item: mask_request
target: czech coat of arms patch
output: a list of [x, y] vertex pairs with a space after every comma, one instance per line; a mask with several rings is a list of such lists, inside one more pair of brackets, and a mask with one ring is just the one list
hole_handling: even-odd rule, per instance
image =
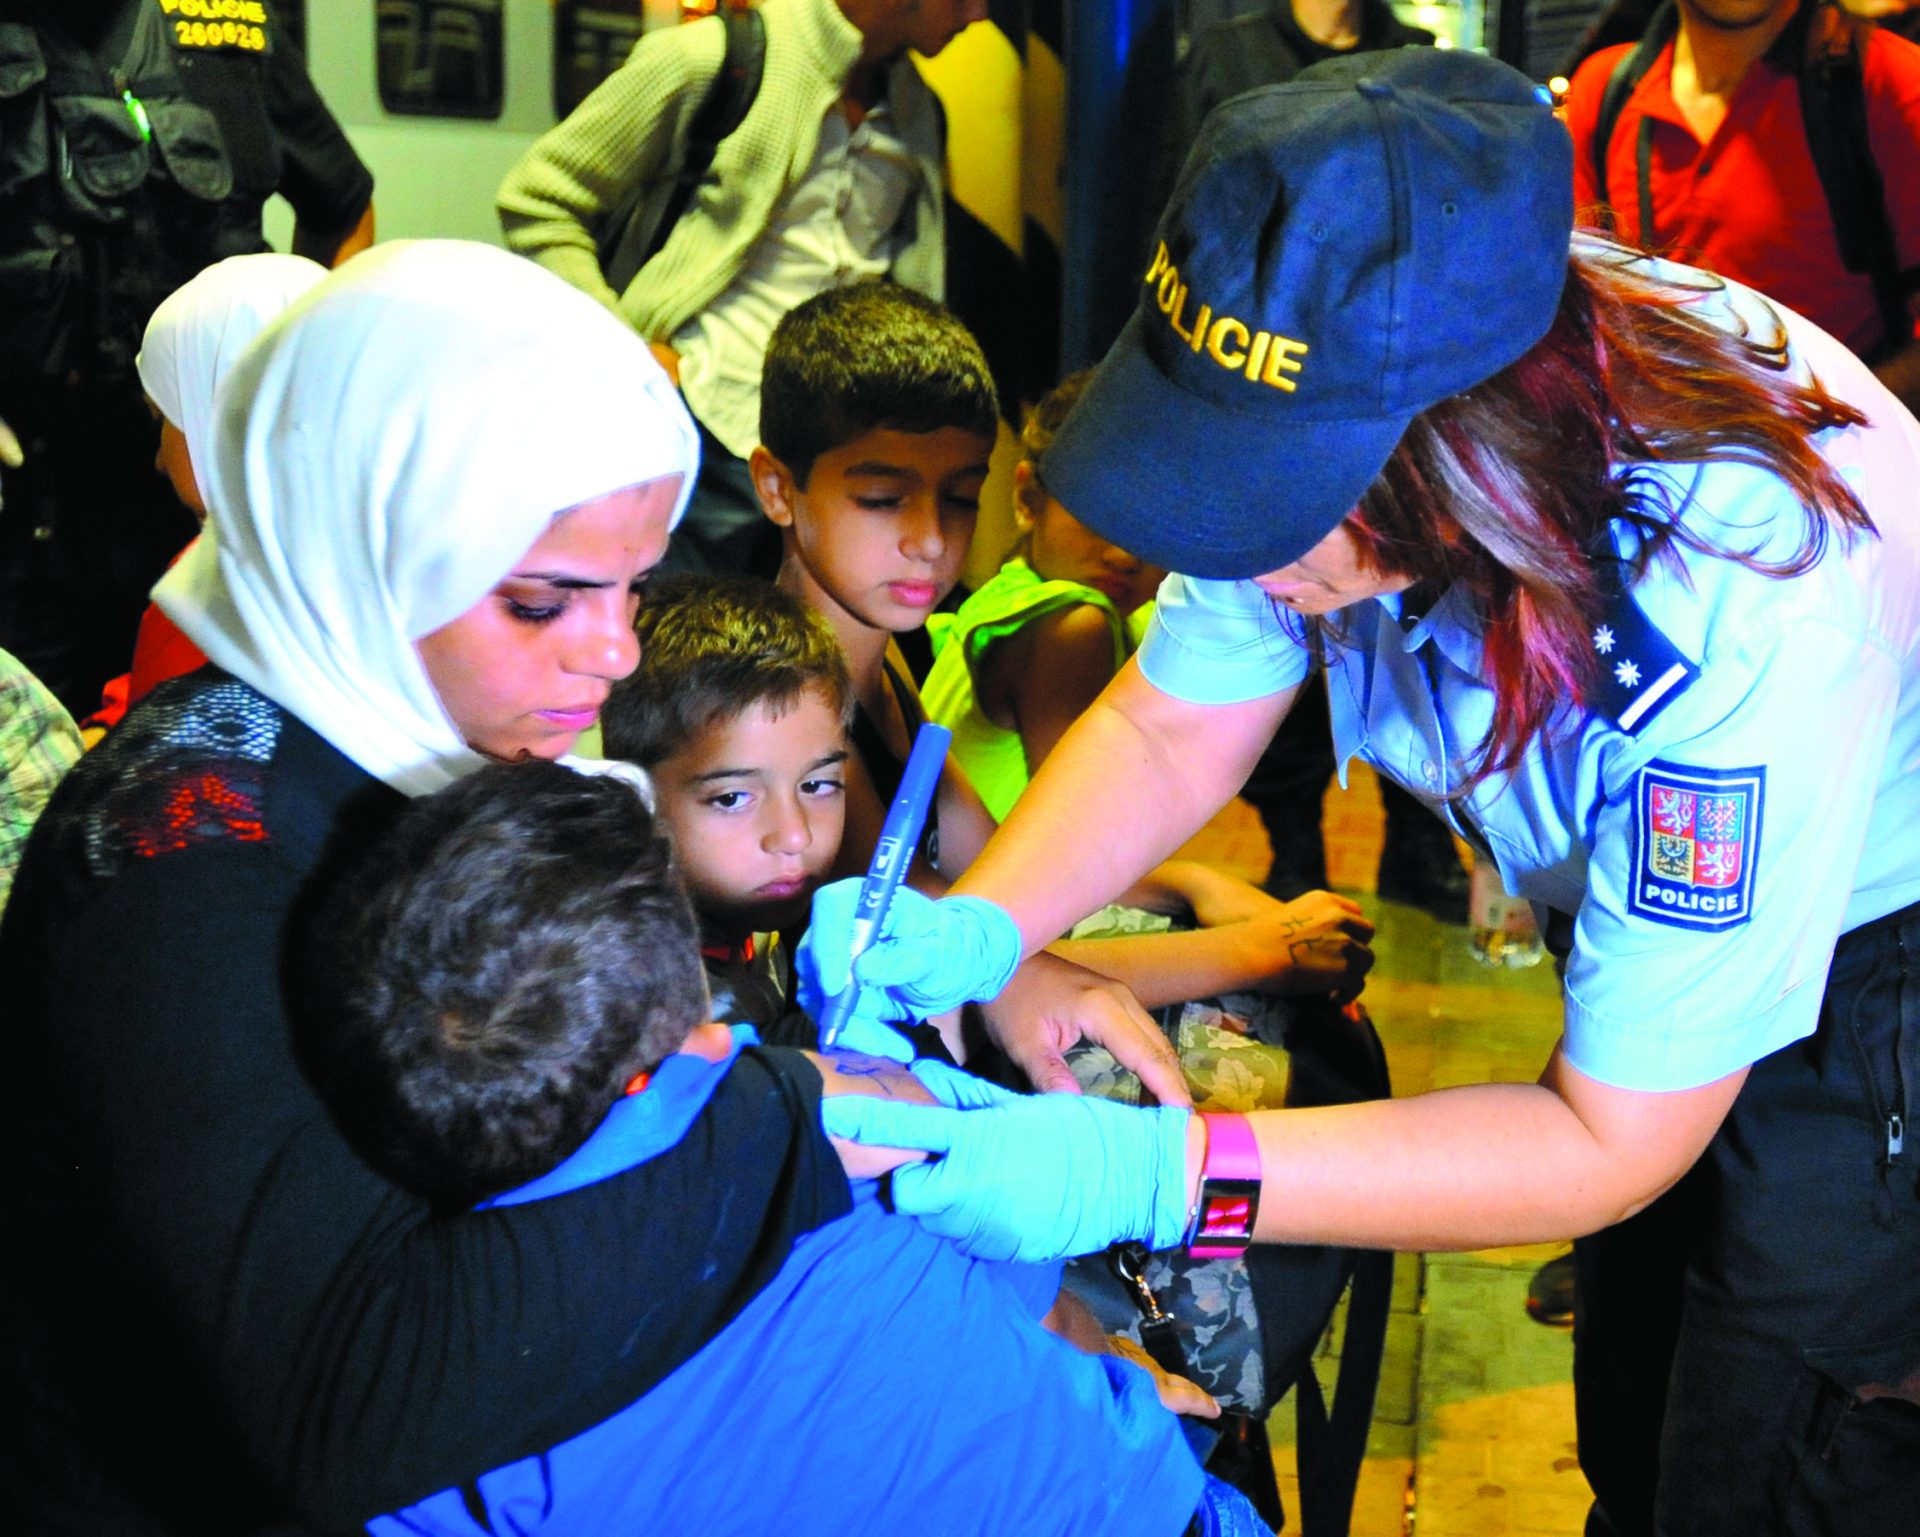
[[1762, 767], [1725, 770], [1690, 767], [1654, 761], [1637, 775], [1633, 816], [1633, 862], [1628, 906], [1633, 913], [1670, 925], [1711, 930], [1727, 929], [1749, 921], [1766, 777]]

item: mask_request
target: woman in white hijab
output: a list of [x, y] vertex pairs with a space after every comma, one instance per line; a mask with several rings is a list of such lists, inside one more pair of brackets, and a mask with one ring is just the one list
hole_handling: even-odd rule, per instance
[[[203, 523], [206, 515], [206, 488], [199, 466], [209, 455], [216, 387], [247, 347], [283, 311], [326, 276], [327, 269], [306, 258], [264, 252], [228, 258], [205, 269], [161, 303], [149, 321], [136, 365], [144, 391], [161, 424], [156, 469], [167, 478], [180, 501]], [[85, 721], [89, 730], [115, 727], [130, 709], [161, 683], [200, 667], [206, 659], [155, 606], [150, 604], [142, 616], [135, 641], [131, 672], [107, 682], [99, 709]]]
[[387, 245], [313, 294], [221, 383], [208, 468], [213, 530], [156, 590], [157, 602], [216, 664], [274, 699], [377, 777], [410, 795], [439, 787], [486, 756], [559, 756], [593, 722], [612, 681], [633, 668], [632, 604], [685, 502], [697, 450], [689, 418], [662, 372], [646, 368], [620, 329], [585, 325], [569, 294], [538, 283], [489, 248], [442, 241]]
[[147, 326], [135, 365], [143, 388], [162, 424], [157, 466], [167, 477], [181, 501], [204, 520], [208, 488], [198, 464], [210, 451], [216, 388], [251, 342], [290, 305], [327, 276], [327, 269], [308, 258], [269, 252], [228, 258], [203, 270], [159, 304]]
[[493, 758], [564, 755], [634, 656], [632, 605], [683, 503], [697, 453], [691, 423], [642, 341], [598, 306], [533, 265], [477, 245], [422, 243], [376, 250], [329, 276], [264, 333], [221, 385], [207, 475], [210, 530], [157, 590], [160, 603], [215, 664], [152, 699], [71, 775], [37, 830], [0, 933], [22, 1100], [0, 1131], [10, 1235], [8, 1318], [33, 1323], [19, 1372], [30, 1429], [3, 1439], [31, 1529], [257, 1532], [285, 1523], [344, 1528], [564, 1439], [640, 1395], [700, 1346], [780, 1264], [794, 1236], [845, 1210], [848, 1188], [817, 1123], [818, 1078], [796, 1058], [749, 1053], [727, 1077], [692, 1136], [666, 1156], [563, 1198], [475, 1214], [432, 1212], [356, 1160], [299, 1072], [289, 1047], [282, 951], [325, 860], [361, 847], [397, 805]]

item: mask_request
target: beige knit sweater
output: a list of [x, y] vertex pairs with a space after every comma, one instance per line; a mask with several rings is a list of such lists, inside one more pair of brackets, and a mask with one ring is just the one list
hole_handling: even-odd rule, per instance
[[[650, 339], [665, 340], [727, 288], [790, 187], [806, 174], [815, 154], [821, 124], [858, 56], [862, 37], [831, 0], [765, 0], [766, 55], [760, 91], [739, 127], [722, 142], [690, 205], [663, 246], [620, 295], [609, 288], [599, 268], [592, 229], [599, 214], [651, 179], [669, 176], [684, 162], [690, 124], [723, 60], [725, 28], [716, 17], [644, 35], [628, 60], [571, 115], [535, 143], [506, 177], [496, 200], [508, 244], [609, 306]], [[937, 298], [944, 295], [941, 116], [938, 104], [910, 61], [903, 55], [888, 73], [887, 93], [898, 132], [921, 166], [921, 182], [911, 210], [912, 230], [891, 273], [900, 282]]]

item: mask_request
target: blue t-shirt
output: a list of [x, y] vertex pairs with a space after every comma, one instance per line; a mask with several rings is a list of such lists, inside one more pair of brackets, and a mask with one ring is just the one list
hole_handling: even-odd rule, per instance
[[[1849, 351], [1810, 323], [1736, 285], [1712, 281], [1698, 303], [1726, 327], [1767, 339], [1784, 326], [1793, 368], [1868, 415], [1867, 425], [1826, 430], [1815, 444], [1867, 507], [1878, 536], [1831, 534], [1823, 558], [1797, 577], [1773, 578], [1730, 559], [1673, 544], [1592, 635], [1606, 672], [1606, 703], [1531, 746], [1514, 773], [1490, 777], [1451, 807], [1463, 832], [1492, 853], [1510, 890], [1576, 917], [1567, 977], [1565, 1053], [1581, 1072], [1622, 1089], [1677, 1090], [1709, 1083], [1813, 1032], [1837, 935], [1920, 900], [1920, 427]], [[1465, 779], [1493, 718], [1478, 617], [1457, 589], [1406, 627], [1397, 595], [1354, 606], [1338, 614], [1326, 664], [1336, 761], [1360, 757], [1435, 807]], [[1164, 585], [1139, 664], [1153, 685], [1186, 701], [1226, 702], [1264, 697], [1299, 683], [1310, 666], [1297, 624], [1251, 583], [1173, 578]], [[1617, 473], [1663, 484], [1678, 522], [1712, 547], [1780, 561], [1798, 549], [1808, 517], [1786, 483], [1752, 464], [1621, 465]], [[1634, 554], [1632, 531], [1616, 524], [1617, 552]]]
[[[1059, 1267], [984, 1264], [880, 1207], [871, 1183], [856, 1183], [851, 1214], [801, 1238], [777, 1276], [703, 1349], [642, 1399], [567, 1442], [367, 1525], [375, 1537], [645, 1532], [761, 1537], [770, 1532], [914, 1533], [916, 1537], [1023, 1532], [1108, 1537], [1118, 1530], [1173, 1537], [1187, 1525], [1201, 1497], [1202, 1473], [1145, 1371], [1110, 1357], [1088, 1357], [1038, 1325], [1058, 1289]], [[573, 1160], [502, 1201], [554, 1198], [657, 1154], [684, 1136], [729, 1065], [678, 1055], [664, 1062], [645, 1092], [622, 1100]]]

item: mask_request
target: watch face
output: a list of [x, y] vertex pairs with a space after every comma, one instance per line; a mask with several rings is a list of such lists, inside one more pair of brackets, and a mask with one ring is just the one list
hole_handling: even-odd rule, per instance
[[1196, 1257], [1209, 1258], [1238, 1255], [1251, 1243], [1259, 1202], [1260, 1184], [1258, 1180], [1208, 1178], [1205, 1182], [1188, 1248]]

